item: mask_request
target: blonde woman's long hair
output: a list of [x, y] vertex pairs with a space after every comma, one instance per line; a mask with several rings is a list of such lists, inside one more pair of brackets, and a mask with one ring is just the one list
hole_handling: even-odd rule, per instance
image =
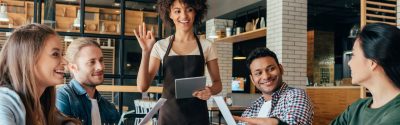
[[55, 86], [47, 87], [41, 96], [39, 97], [37, 86], [39, 84], [37, 79], [34, 74], [34, 68], [38, 60], [38, 57], [45, 45], [45, 41], [51, 36], [58, 36], [56, 32], [47, 26], [39, 24], [30, 24], [16, 28], [7, 40], [0, 53], [0, 86], [8, 87], [18, 93], [25, 107], [26, 113], [26, 123], [33, 125], [56, 125], [65, 123], [65, 120], [75, 120], [67, 118], [56, 109], [55, 102], [56, 95], [55, 94]]

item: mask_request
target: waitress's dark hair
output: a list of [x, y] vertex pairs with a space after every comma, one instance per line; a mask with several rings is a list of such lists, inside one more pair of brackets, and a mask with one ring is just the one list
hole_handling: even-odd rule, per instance
[[387, 75], [393, 82], [397, 88], [400, 88], [400, 35], [400, 31], [397, 27], [382, 23], [375, 23], [373, 24], [369, 24], [364, 27], [360, 33], [358, 37], [363, 52], [366, 58], [373, 60], [379, 65], [383, 67], [384, 71]]
[[194, 24], [200, 24], [202, 19], [203, 19], [207, 12], [208, 7], [206, 3], [207, 3], [207, 0], [158, 0], [157, 5], [157, 10], [162, 20], [165, 25], [173, 27], [174, 25], [172, 18], [171, 20], [169, 15], [171, 11], [171, 7], [174, 1], [178, 1], [183, 4], [185, 5], [193, 8], [196, 14], [194, 22]]

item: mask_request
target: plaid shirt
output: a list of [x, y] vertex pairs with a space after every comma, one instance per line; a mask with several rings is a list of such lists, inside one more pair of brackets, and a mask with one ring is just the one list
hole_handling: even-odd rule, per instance
[[[268, 117], [273, 117], [278, 119], [282, 122], [291, 125], [311, 125], [313, 118], [313, 110], [311, 102], [309, 98], [304, 90], [290, 87], [284, 82], [280, 89], [272, 94], [272, 102], [271, 111], [268, 115]], [[249, 107], [243, 112], [242, 117], [257, 117], [260, 110], [265, 101], [263, 97], [261, 97], [251, 104], [253, 105]]]

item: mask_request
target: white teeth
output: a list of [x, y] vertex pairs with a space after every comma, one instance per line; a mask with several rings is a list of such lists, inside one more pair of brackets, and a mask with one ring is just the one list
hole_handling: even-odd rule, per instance
[[182, 23], [188, 23], [190, 21], [184, 20], [179, 21]]
[[270, 85], [272, 82], [273, 81], [265, 81], [267, 82], [262, 82], [262, 84]]
[[64, 70], [57, 70], [54, 72], [59, 73], [64, 73]]

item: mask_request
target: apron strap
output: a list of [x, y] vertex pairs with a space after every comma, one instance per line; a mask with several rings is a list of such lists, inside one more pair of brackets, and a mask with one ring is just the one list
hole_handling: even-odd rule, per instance
[[199, 51], [204, 64], [205, 64], [205, 60], [202, 47], [199, 39], [195, 33], [195, 35], [196, 40], [198, 47]]
[[172, 35], [169, 40], [169, 44], [166, 52], [164, 56], [163, 61], [164, 63], [164, 61], [168, 56], [172, 47], [172, 44], [174, 40], [174, 35]]

